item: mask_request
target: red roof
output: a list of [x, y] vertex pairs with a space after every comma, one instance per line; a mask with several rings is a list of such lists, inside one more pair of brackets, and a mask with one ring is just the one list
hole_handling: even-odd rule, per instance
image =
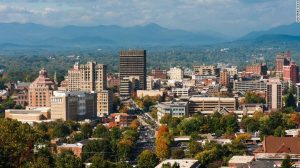
[[266, 153], [283, 153], [296, 154], [300, 154], [300, 137], [281, 137], [267, 136], [269, 137], [265, 137], [265, 139], [263, 142], [263, 152]]

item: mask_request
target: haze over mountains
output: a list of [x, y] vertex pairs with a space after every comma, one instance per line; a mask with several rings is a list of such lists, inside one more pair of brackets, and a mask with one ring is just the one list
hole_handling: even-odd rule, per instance
[[69, 26], [59, 28], [46, 26], [32, 23], [21, 24], [19, 23], [0, 23], [0, 46], [5, 47], [18, 47], [23, 46], [38, 47], [42, 46], [55, 47], [82, 47], [111, 46], [159, 46], [173, 46], [178, 45], [182, 46], [189, 45], [195, 46], [200, 45], [208, 45], [232, 41], [231, 43], [250, 42], [262, 42], [266, 43], [270, 42], [285, 41], [289, 42], [300, 41], [300, 24], [293, 24], [276, 27], [266, 31], [260, 31], [252, 32], [241, 38], [234, 40], [216, 32], [190, 32], [182, 30], [175, 30], [162, 27], [156, 24], [151, 24], [139, 26], [127, 27], [113, 26], [115, 25], [107, 26], [103, 25], [91, 27]]

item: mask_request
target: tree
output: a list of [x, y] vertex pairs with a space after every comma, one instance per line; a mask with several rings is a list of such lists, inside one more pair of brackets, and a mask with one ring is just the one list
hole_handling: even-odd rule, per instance
[[278, 126], [274, 131], [274, 136], [279, 137], [284, 137], [286, 133], [285, 134], [285, 129], [284, 129], [280, 126]]
[[130, 125], [130, 128], [135, 129], [137, 129], [139, 126], [139, 121], [136, 119], [132, 121]]
[[89, 138], [89, 136], [90, 138], [93, 132], [93, 129], [91, 125], [89, 124], [83, 124], [83, 126], [82, 124], [80, 128], [82, 135], [83, 133], [84, 139], [85, 139]]
[[62, 123], [57, 123], [54, 127], [52, 133], [52, 137], [55, 138], [61, 138], [65, 137], [69, 135], [70, 131], [68, 127]]
[[257, 104], [255, 103], [265, 103], [265, 99], [259, 96], [253, 92], [247, 92], [245, 95], [245, 103], [249, 104], [253, 103]]
[[28, 167], [33, 168], [51, 168], [50, 164], [48, 159], [44, 157], [39, 157], [35, 159], [33, 160], [35, 161], [30, 162], [28, 165]]
[[58, 168], [81, 168], [82, 166], [81, 160], [74, 155], [73, 152], [69, 151], [63, 151], [62, 153], [58, 154], [55, 158], [55, 167]]
[[189, 150], [190, 154], [192, 157], [196, 155], [198, 153], [203, 150], [202, 146], [199, 142], [195, 141], [191, 141], [189, 144]]
[[107, 159], [111, 158], [112, 151], [111, 150], [111, 146], [109, 140], [105, 139], [100, 139], [102, 140], [94, 140], [88, 141], [86, 145], [84, 146], [83, 151], [83, 161], [85, 161], [92, 158], [95, 154], [100, 155], [105, 159]]
[[285, 106], [288, 107], [292, 107], [290, 108], [296, 109], [296, 100], [294, 96], [291, 92], [289, 92], [285, 102]]
[[156, 146], [155, 148], [156, 154], [159, 158], [164, 159], [168, 158], [170, 155], [170, 148], [168, 144], [164, 138], [160, 138], [156, 140]]
[[134, 144], [132, 140], [128, 138], [122, 138], [118, 143], [118, 153], [120, 158], [124, 160], [128, 159], [131, 151], [133, 148]]
[[90, 167], [91, 168], [109, 168], [113, 167], [113, 164], [112, 163], [108, 161], [103, 159], [102, 155], [96, 154], [90, 159], [92, 164]]
[[153, 153], [149, 150], [145, 150], [138, 156], [137, 167], [140, 168], [152, 168], [156, 166], [157, 164], [158, 166], [159, 161], [158, 157]]
[[170, 114], [165, 114], [160, 120], [159, 122], [162, 124], [168, 124], [170, 122], [171, 118], [172, 118]]
[[4, 119], [0, 119], [0, 131], [1, 129], [0, 138], [0, 167], [20, 167], [24, 166], [27, 162], [32, 160], [33, 158], [33, 153], [34, 145], [40, 137], [40, 136], [30, 125], [26, 124], [22, 124], [22, 123], [15, 120]]
[[98, 125], [97, 126], [93, 133], [93, 137], [98, 138], [105, 138], [109, 137], [109, 131], [104, 125], [100, 124]]
[[183, 149], [176, 149], [172, 151], [171, 154], [173, 159], [183, 159], [185, 157], [185, 153], [184, 153]]
[[293, 167], [294, 164], [291, 159], [289, 155], [286, 155], [283, 161], [282, 160], [281, 168], [293, 168], [294, 166]]

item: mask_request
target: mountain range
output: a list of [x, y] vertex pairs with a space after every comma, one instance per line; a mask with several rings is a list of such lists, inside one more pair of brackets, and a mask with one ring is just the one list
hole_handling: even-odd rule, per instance
[[183, 30], [170, 29], [162, 27], [154, 23], [150, 24], [128, 27], [124, 27], [113, 25], [103, 25], [87, 27], [76, 26], [52, 27], [31, 23], [20, 24], [22, 23], [0, 23], [0, 47], [4, 48], [15, 47], [86, 47], [109, 46], [174, 46], [178, 45], [183, 46], [188, 45], [194, 45], [192, 46], [218, 44], [226, 42], [231, 42], [231, 44], [240, 44], [241, 42], [252, 43], [259, 43], [294, 42], [300, 42], [300, 24], [294, 24], [278, 26], [264, 31], [258, 31], [252, 32], [238, 39], [232, 40], [224, 35], [212, 31], [198, 32], [191, 32]]

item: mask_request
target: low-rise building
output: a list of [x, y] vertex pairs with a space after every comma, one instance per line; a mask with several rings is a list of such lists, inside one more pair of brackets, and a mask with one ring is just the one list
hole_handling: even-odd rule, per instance
[[41, 122], [46, 121], [50, 119], [50, 108], [46, 107], [38, 107], [40, 108], [24, 109], [9, 109], [5, 110], [5, 118], [14, 119], [24, 123], [32, 124], [35, 122]]
[[96, 117], [96, 96], [94, 93], [80, 92], [70, 92], [58, 91], [54, 91], [53, 95], [51, 98], [51, 119], [54, 120], [79, 120], [88, 119]]
[[195, 95], [196, 96], [192, 96], [189, 100], [189, 112], [190, 114], [201, 113], [206, 112], [204, 111], [214, 112], [222, 110], [225, 110], [229, 112], [234, 112], [237, 108], [238, 103], [238, 99], [237, 97], [233, 98], [214, 97], [203, 97]]
[[136, 115], [133, 115], [125, 113], [114, 113], [110, 115], [111, 120], [112, 120], [110, 124], [111, 125], [121, 127], [129, 127], [132, 121], [138, 118], [137, 117]]
[[158, 104], [157, 107], [158, 113], [157, 111], [158, 122], [164, 115], [168, 114], [172, 116], [170, 117], [187, 117], [188, 115], [188, 103], [186, 102], [162, 102]]
[[163, 91], [157, 90], [137, 90], [137, 97], [141, 98], [147, 96], [153, 97], [156, 96], [163, 96]]
[[234, 156], [229, 160], [228, 165], [228, 167], [231, 168], [246, 167], [250, 167], [250, 165], [254, 160], [254, 156]]
[[261, 80], [251, 80], [249, 81], [234, 81], [233, 86], [233, 90], [239, 92], [256, 91], [264, 91], [264, 93], [267, 89], [267, 81]]
[[191, 92], [191, 88], [187, 87], [183, 88], [172, 88], [172, 93], [175, 97], [175, 95], [178, 97], [189, 97]]
[[169, 159], [162, 161], [160, 164], [155, 167], [156, 168], [163, 168], [163, 165], [168, 164], [170, 164], [170, 166], [173, 166], [175, 163], [179, 165], [180, 168], [199, 168], [200, 166], [200, 162], [199, 164], [198, 160], [192, 159]]
[[64, 151], [71, 151], [75, 154], [74, 155], [80, 158], [82, 157], [82, 153], [84, 144], [80, 143], [70, 144], [63, 143], [63, 144], [57, 146], [57, 152], [58, 154], [63, 152]]

